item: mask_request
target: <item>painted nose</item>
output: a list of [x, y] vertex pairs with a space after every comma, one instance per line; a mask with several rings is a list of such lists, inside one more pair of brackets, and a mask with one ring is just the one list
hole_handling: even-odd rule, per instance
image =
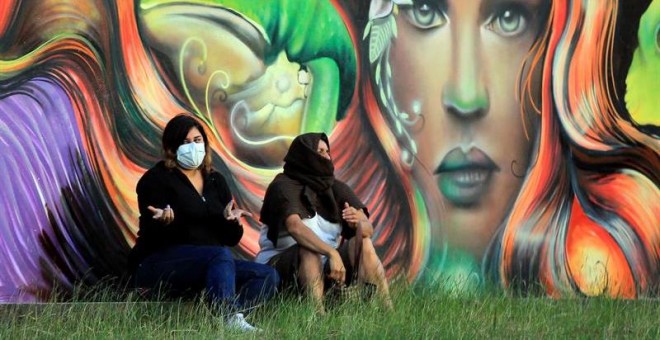
[[488, 92], [483, 79], [483, 66], [480, 61], [479, 36], [479, 31], [474, 29], [474, 27], [459, 27], [456, 34], [452, 37], [453, 45], [457, 47], [453, 52], [452, 57], [454, 66], [451, 71], [451, 75], [449, 80], [443, 90], [442, 98], [445, 109], [448, 114], [459, 119], [470, 120], [479, 119], [487, 114], [489, 107], [489, 101]]

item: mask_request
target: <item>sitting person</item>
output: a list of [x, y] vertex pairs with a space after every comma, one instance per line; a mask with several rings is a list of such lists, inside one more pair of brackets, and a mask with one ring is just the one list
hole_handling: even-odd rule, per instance
[[234, 259], [228, 247], [237, 245], [243, 234], [243, 228], [239, 221], [240, 217], [251, 214], [236, 207], [224, 177], [211, 168], [211, 155], [207, 136], [201, 124], [190, 116], [178, 115], [166, 124], [162, 139], [164, 158], [142, 176], [137, 185], [138, 204], [140, 213], [138, 239], [129, 256], [129, 264], [136, 287], [155, 289], [166, 288], [168, 294], [180, 295], [185, 292], [206, 290], [212, 308], [225, 316], [228, 327], [248, 331], [258, 330], [245, 320], [241, 312], [271, 297], [276, 291], [279, 280], [278, 273], [270, 267], [262, 264]]
[[[373, 233], [373, 227], [367, 218], [367, 209], [348, 186], [334, 177], [334, 168], [330, 154], [328, 138], [324, 133], [306, 133], [295, 138], [286, 154], [283, 173], [277, 175], [266, 191], [260, 219], [266, 225], [261, 229], [260, 240], [261, 249], [256, 258], [256, 262], [269, 264], [278, 270], [285, 286], [305, 289], [313, 298], [320, 313], [324, 313], [323, 300], [324, 293], [331, 284], [348, 285], [353, 284], [355, 279], [376, 285], [378, 293], [387, 306], [391, 308], [388, 285], [383, 268], [370, 239]], [[340, 245], [340, 236], [349, 241]], [[348, 254], [360, 254], [358, 259]], [[361, 235], [355, 235], [358, 229]]]

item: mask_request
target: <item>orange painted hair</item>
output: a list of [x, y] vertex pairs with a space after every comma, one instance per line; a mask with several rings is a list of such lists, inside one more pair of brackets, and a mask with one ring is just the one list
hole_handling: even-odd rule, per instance
[[[518, 198], [490, 255], [496, 258], [498, 273], [503, 286], [521, 288], [526, 282], [540, 283], [551, 296], [572, 292], [589, 295], [604, 294], [631, 298], [657, 294], [660, 277], [660, 192], [658, 188], [660, 164], [658, 140], [641, 132], [627, 119], [614, 89], [612, 52], [619, 6], [617, 1], [565, 1], [553, 1], [547, 30], [532, 59], [532, 68], [542, 68], [541, 99], [541, 121], [535, 165], [530, 168]], [[527, 78], [523, 94], [529, 95], [531, 78]]]

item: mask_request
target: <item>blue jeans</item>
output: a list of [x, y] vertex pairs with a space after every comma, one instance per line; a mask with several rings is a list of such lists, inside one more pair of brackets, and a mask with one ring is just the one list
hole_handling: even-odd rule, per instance
[[199, 292], [205, 289], [211, 303], [225, 312], [236, 312], [248, 309], [272, 297], [276, 291], [279, 281], [279, 275], [272, 267], [254, 262], [234, 259], [229, 249], [223, 246], [203, 246], [183, 245], [169, 248], [151, 255], [144, 259], [139, 265], [135, 273], [134, 282], [137, 287], [146, 288], [165, 288], [168, 294], [180, 296], [188, 292]]

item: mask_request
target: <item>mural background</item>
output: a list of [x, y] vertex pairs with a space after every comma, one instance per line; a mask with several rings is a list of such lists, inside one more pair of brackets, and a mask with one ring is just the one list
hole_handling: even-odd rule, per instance
[[[280, 170], [289, 141], [302, 132], [323, 131], [329, 134], [338, 177], [350, 184], [368, 205], [377, 229], [373, 239], [389, 276], [442, 289], [472, 290], [494, 285], [519, 292], [557, 296], [602, 294], [629, 298], [656, 296], [660, 293], [660, 122], [658, 88], [660, 73], [660, 1], [415, 1], [242, 1], [198, 0], [194, 1], [6, 0], [0, 3], [0, 210], [0, 301], [31, 301], [48, 298], [55, 285], [70, 290], [76, 283], [93, 284], [108, 277], [123, 277], [127, 255], [137, 233], [136, 183], [142, 173], [160, 158], [160, 133], [170, 118], [184, 111], [201, 119], [210, 133], [216, 169], [224, 174], [239, 205], [258, 213], [267, 184]], [[249, 219], [237, 255], [252, 259], [258, 250], [258, 221]]]

